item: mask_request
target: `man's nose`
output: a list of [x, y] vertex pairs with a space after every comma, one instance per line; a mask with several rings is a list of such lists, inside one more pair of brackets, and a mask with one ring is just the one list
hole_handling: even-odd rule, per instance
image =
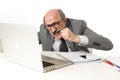
[[53, 25], [51, 28], [52, 33], [53, 32], [57, 30], [56, 29]]

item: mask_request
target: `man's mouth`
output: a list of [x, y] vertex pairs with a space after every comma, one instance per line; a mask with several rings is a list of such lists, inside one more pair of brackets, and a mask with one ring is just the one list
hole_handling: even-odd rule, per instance
[[59, 31], [61, 30], [56, 30], [52, 33], [55, 35], [61, 32]]

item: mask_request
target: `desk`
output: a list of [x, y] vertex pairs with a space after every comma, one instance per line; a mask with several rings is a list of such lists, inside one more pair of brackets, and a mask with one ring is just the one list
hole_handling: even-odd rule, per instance
[[120, 72], [119, 72], [115, 70], [114, 69], [113, 67], [108, 65], [104, 63], [84, 63], [82, 64], [77, 64], [62, 68], [59, 70], [58, 70], [44, 74], [44, 79], [46, 80], [50, 80], [48, 79], [54, 80], [56, 78], [58, 80], [66, 80], [64, 79], [69, 80], [119, 80], [120, 78]]
[[81, 63], [73, 65], [68, 66], [63, 68], [58, 69], [50, 72], [44, 73], [39, 72], [22, 66], [8, 61], [0, 54], [0, 80], [120, 80], [120, 72], [116, 71], [113, 67], [105, 63]]

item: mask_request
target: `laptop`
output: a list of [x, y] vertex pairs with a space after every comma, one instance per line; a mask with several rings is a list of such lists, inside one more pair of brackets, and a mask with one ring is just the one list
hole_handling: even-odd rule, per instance
[[62, 53], [60, 52], [47, 51], [43, 51], [41, 55], [42, 55], [42, 61], [44, 69], [43, 71], [46, 72], [50, 71], [64, 67], [69, 65], [73, 64], [73, 62], [69, 60], [63, 58], [57, 55], [58, 53]]
[[[44, 55], [41, 53], [46, 53], [41, 51], [41, 47], [38, 42], [37, 29], [37, 25], [20, 24], [6, 23], [0, 23], [0, 37], [3, 49], [3, 54], [4, 52], [5, 56], [8, 60], [13, 62], [30, 68], [38, 71], [46, 72], [54, 70], [68, 65], [72, 64], [72, 62], [65, 60], [60, 59], [50, 56]], [[51, 52], [46, 52], [49, 53]]]

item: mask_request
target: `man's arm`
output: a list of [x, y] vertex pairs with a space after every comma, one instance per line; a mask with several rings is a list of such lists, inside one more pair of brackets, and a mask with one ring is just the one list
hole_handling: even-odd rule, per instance
[[88, 44], [87, 45], [83, 45], [90, 48], [93, 48], [103, 50], [109, 50], [113, 48], [113, 46], [112, 42], [108, 39], [96, 33], [87, 27], [87, 25], [85, 21], [82, 21], [82, 28], [84, 29], [83, 34], [84, 35], [88, 38]]
[[99, 49], [104, 50], [109, 50], [113, 48], [113, 46], [112, 42], [108, 39], [102, 36], [97, 34], [88, 28], [86, 28], [84, 32], [84, 35], [88, 37], [89, 42], [88, 45], [85, 45], [86, 47]]
[[[65, 40], [69, 40], [68, 41], [77, 43], [78, 45], [79, 47], [79, 45], [82, 46], [90, 48], [93, 48], [103, 50], [109, 50], [113, 48], [113, 46], [112, 42], [108, 39], [100, 35], [99, 35], [90, 29], [86, 26], [86, 22], [82, 20], [81, 19], [79, 23], [79, 21], [74, 23], [76, 25], [72, 25], [75, 27], [74, 34], [69, 28], [65, 28], [65, 29], [61, 31], [61, 35]], [[79, 34], [76, 35], [75, 32], [77, 32], [78, 34], [77, 30], [78, 32], [79, 30]], [[79, 27], [81, 28], [78, 28]]]

